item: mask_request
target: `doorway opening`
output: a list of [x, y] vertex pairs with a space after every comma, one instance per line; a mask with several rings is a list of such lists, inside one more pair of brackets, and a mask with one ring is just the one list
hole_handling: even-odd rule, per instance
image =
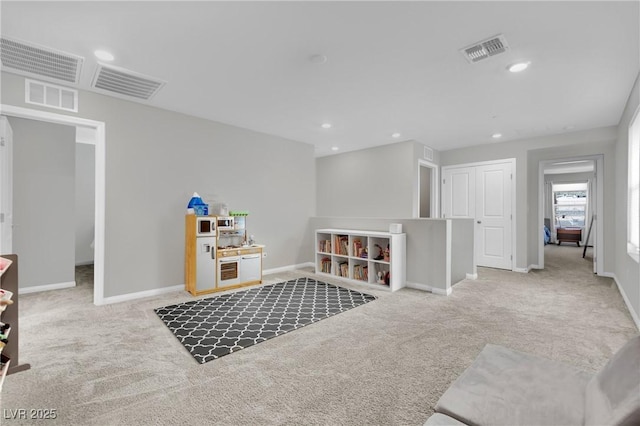
[[602, 155], [596, 155], [541, 161], [539, 167], [539, 201], [538, 224], [541, 231], [538, 243], [538, 263], [537, 268], [544, 269], [546, 255], [551, 255], [556, 252], [549, 245], [574, 246], [575, 255], [593, 263], [593, 273], [602, 274], [604, 258], [602, 221], [598, 219], [603, 217], [603, 180], [599, 175], [604, 160]]
[[84, 129], [84, 134], [91, 134], [91, 138], [87, 138], [84, 143], [94, 144], [95, 179], [94, 224], [94, 279], [93, 304], [98, 305], [104, 304], [104, 283], [105, 265], [104, 261], [105, 253], [105, 209], [106, 187], [106, 154], [105, 123], [76, 117], [2, 104], [0, 108], [0, 113], [6, 116], [65, 125]]
[[416, 191], [413, 216], [416, 218], [435, 218], [439, 217], [439, 187], [438, 166], [428, 161], [419, 159], [418, 162], [418, 174], [416, 182]]

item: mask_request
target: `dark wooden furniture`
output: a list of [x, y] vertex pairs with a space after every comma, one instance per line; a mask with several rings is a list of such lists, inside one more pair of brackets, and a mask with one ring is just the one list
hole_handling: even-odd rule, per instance
[[563, 242], [575, 242], [579, 248], [580, 245], [582, 230], [581, 228], [557, 228], [557, 244], [559, 245]]
[[11, 359], [7, 374], [11, 374], [30, 369], [30, 364], [20, 364], [19, 359], [19, 303], [18, 280], [18, 256], [14, 254], [9, 255], [2, 255], [2, 257], [12, 260], [12, 264], [1, 277], [0, 288], [13, 292], [12, 299], [14, 303], [7, 306], [1, 317], [2, 322], [10, 324], [11, 330], [7, 344], [2, 351], [2, 355]]

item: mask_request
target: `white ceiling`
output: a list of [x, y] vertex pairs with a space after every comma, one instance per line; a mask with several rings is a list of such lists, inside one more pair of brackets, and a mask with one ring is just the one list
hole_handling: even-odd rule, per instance
[[[500, 132], [504, 141], [617, 125], [640, 66], [639, 3], [634, 1], [539, 2], [535, 1], [411, 2], [267, 2], [21, 2], [1, 1], [1, 34], [85, 57], [80, 87], [88, 90], [97, 64], [92, 52], [102, 47], [116, 55], [111, 64], [167, 81], [166, 86], [150, 101], [151, 105], [313, 144], [318, 156], [333, 154], [329, 147], [338, 146], [342, 152], [411, 139], [441, 150], [491, 142], [493, 133]], [[504, 34], [511, 50], [476, 64], [468, 64], [458, 49], [500, 33]], [[519, 74], [508, 73], [504, 67], [518, 60], [532, 61], [529, 69]], [[314, 64], [308, 59], [315, 53], [328, 56], [325, 64]], [[329, 130], [319, 127], [324, 121], [334, 124]], [[390, 138], [395, 131], [403, 135], [397, 139]]]

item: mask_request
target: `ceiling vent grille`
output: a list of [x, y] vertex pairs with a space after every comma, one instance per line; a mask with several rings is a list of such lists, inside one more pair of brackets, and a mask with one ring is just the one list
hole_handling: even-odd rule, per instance
[[25, 79], [25, 103], [40, 105], [52, 108], [75, 112], [78, 112], [78, 91], [60, 86], [33, 80]]
[[434, 153], [432, 148], [425, 146], [424, 145], [424, 150], [423, 155], [424, 159], [428, 160], [429, 161], [433, 161], [433, 155]]
[[460, 51], [469, 63], [475, 63], [493, 56], [506, 52], [509, 48], [505, 38], [503, 35], [498, 35], [473, 44], [460, 50]]
[[43, 78], [51, 80], [77, 84], [79, 82], [80, 74], [84, 58], [74, 55], [29, 43], [8, 38], [2, 37], [0, 40], [0, 57], [3, 69], [36, 78]]
[[99, 64], [92, 83], [92, 87], [114, 93], [130, 97], [146, 100], [151, 99], [166, 83], [166, 82], [128, 70], [116, 67]]

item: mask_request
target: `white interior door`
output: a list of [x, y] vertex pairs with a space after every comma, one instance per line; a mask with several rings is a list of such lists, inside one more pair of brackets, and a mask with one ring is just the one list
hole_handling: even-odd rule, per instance
[[13, 196], [12, 192], [13, 188], [12, 176], [13, 178], [13, 133], [6, 116], [0, 116], [0, 254], [12, 254], [12, 242], [13, 210], [12, 206]]
[[443, 169], [443, 218], [472, 218], [475, 222], [475, 256], [477, 265], [512, 270], [512, 167], [511, 162], [450, 168]]
[[478, 265], [504, 269], [512, 269], [512, 242], [511, 182], [511, 163], [501, 163], [476, 167], [476, 230], [475, 234], [476, 240], [476, 260]]
[[448, 218], [475, 218], [475, 167], [463, 167], [459, 168], [443, 169], [443, 217]]

